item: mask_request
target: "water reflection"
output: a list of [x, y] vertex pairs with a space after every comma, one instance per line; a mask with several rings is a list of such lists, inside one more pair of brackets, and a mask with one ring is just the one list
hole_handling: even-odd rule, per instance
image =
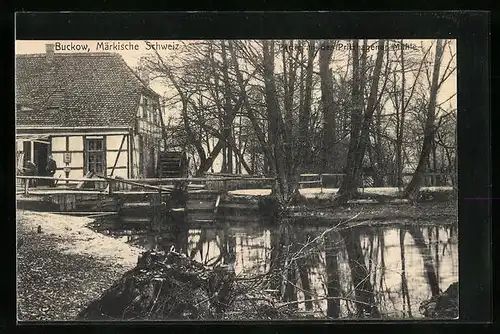
[[257, 223], [239, 224], [232, 223], [221, 226], [190, 228], [188, 223], [181, 221], [168, 226], [168, 230], [161, 233], [138, 227], [134, 229], [108, 220], [99, 223], [100, 229], [116, 235], [116, 231], [129, 231], [124, 237], [127, 241], [148, 248], [168, 250], [172, 247], [197, 261], [209, 266], [225, 264], [233, 266], [238, 277], [251, 277], [272, 272], [279, 273], [266, 282], [266, 289], [276, 294], [281, 300], [306, 313], [325, 318], [338, 318], [368, 316], [379, 316], [400, 318], [421, 317], [418, 309], [421, 302], [428, 299], [458, 280], [458, 261], [457, 226], [386, 225], [378, 227], [357, 227], [340, 231], [323, 226], [300, 226], [286, 222], [275, 228], [263, 227]]

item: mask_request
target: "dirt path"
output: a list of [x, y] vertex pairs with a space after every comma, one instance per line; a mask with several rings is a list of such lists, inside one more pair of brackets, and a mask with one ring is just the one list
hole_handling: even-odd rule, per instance
[[[18, 320], [22, 321], [37, 320], [72, 320], [80, 310], [92, 300], [96, 298], [126, 271], [134, 267], [141, 252], [140, 248], [130, 246], [123, 242], [92, 231], [84, 226], [91, 220], [86, 218], [62, 216], [53, 214], [17, 211], [17, 266]], [[41, 234], [36, 230], [41, 225]]]

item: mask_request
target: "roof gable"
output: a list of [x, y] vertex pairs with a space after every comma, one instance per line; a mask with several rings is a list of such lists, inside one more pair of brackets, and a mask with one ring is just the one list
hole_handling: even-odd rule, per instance
[[16, 104], [23, 107], [16, 112], [16, 121], [18, 126], [90, 127], [115, 126], [131, 126], [136, 116], [140, 100], [141, 93], [157, 97], [159, 96], [148, 88], [128, 66], [120, 55], [109, 53], [81, 53], [61, 54], [55, 53], [52, 62], [47, 62], [44, 54], [16, 56]]

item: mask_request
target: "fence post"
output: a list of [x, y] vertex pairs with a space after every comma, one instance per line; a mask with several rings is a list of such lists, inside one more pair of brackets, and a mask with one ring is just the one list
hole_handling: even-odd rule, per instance
[[115, 183], [113, 180], [109, 180], [108, 183], [109, 191], [109, 195], [113, 194], [114, 187]]
[[24, 179], [24, 195], [28, 195], [29, 181], [29, 179]]

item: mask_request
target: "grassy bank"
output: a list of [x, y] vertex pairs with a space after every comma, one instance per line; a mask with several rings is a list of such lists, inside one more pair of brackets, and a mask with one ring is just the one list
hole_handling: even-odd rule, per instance
[[[120, 241], [92, 231], [84, 226], [90, 221], [86, 218], [61, 216], [53, 214], [17, 211], [17, 305], [19, 321], [38, 321], [42, 320], [61, 321], [73, 320], [77, 313], [91, 301], [99, 297], [102, 292], [120, 278], [124, 272], [134, 267], [141, 249], [130, 246]], [[42, 228], [38, 234], [38, 226]]]
[[288, 216], [295, 218], [301, 218], [301, 220], [306, 220], [310, 219], [323, 221], [329, 224], [332, 222], [340, 222], [348, 220], [352, 222], [366, 222], [370, 224], [384, 223], [394, 221], [410, 223], [412, 222], [424, 224], [426, 223], [435, 224], [447, 224], [456, 223], [458, 216], [457, 206], [455, 202], [443, 202], [441, 203], [394, 204], [355, 204], [343, 207], [329, 208], [325, 208], [310, 206], [298, 206], [292, 209]]

